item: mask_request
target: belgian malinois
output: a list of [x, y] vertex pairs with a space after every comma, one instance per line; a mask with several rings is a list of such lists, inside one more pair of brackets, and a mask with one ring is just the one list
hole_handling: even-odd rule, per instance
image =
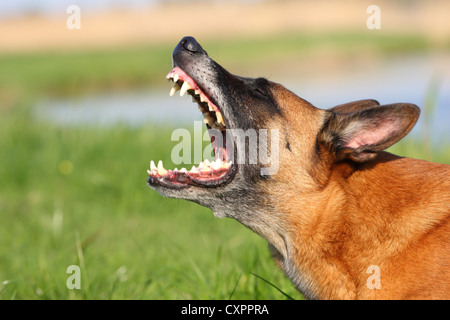
[[[190, 170], [166, 170], [160, 161], [157, 167], [152, 160], [147, 183], [164, 196], [190, 200], [212, 209], [217, 217], [232, 217], [266, 239], [275, 261], [297, 288], [309, 299], [450, 299], [450, 166], [397, 156], [383, 151], [406, 135], [416, 123], [421, 109], [409, 103], [382, 105], [374, 100], [355, 101], [326, 110], [317, 108], [280, 85], [263, 78], [248, 78], [232, 75], [212, 59], [193, 37], [184, 37], [173, 51], [173, 70], [166, 77], [174, 82], [171, 95], [180, 90], [181, 95], [187, 92], [198, 105], [211, 136], [215, 159], [212, 163], [206, 160]], [[251, 161], [250, 157], [239, 157], [262, 147], [244, 136], [244, 148], [237, 148], [236, 135], [228, 135], [232, 130], [247, 133], [251, 131], [267, 138], [269, 152], [260, 152], [257, 161]], [[278, 162], [272, 173], [262, 172], [270, 167], [269, 158]]]

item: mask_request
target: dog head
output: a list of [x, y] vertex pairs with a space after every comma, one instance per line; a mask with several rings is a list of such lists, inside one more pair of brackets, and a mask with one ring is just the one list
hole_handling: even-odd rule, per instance
[[208, 207], [219, 217], [228, 216], [236, 219], [267, 238], [273, 243], [282, 229], [286, 229], [285, 217], [281, 216], [278, 209], [285, 193], [295, 191], [296, 197], [323, 188], [327, 182], [335, 165], [343, 163], [353, 170], [359, 166], [375, 160], [378, 153], [400, 139], [410, 131], [419, 116], [419, 108], [410, 104], [399, 104], [380, 106], [375, 100], [366, 100], [338, 106], [329, 110], [319, 109], [280, 85], [263, 78], [249, 78], [233, 75], [209, 57], [207, 53], [193, 37], [186, 37], [175, 47], [173, 54], [173, 68], [166, 77], [174, 82], [171, 94], [179, 90], [181, 94], [188, 93], [198, 105], [210, 134], [215, 159], [212, 163], [204, 162], [190, 170], [167, 170], [153, 164], [149, 171], [148, 185], [164, 196], [187, 199]]

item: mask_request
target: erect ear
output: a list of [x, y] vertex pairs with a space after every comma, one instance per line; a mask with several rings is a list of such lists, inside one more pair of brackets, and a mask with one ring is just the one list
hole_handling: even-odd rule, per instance
[[386, 149], [404, 137], [412, 128], [415, 124], [420, 114], [420, 110], [416, 105], [401, 103], [370, 107], [350, 113], [337, 113], [332, 110], [330, 112], [330, 116], [318, 136], [318, 142], [328, 147], [335, 155], [337, 160], [342, 160], [347, 158], [357, 162], [364, 162], [373, 159], [379, 151]]

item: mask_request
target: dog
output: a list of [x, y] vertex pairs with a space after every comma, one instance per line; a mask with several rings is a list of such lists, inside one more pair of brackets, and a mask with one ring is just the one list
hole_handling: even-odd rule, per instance
[[[147, 184], [164, 196], [190, 200], [212, 209], [216, 217], [229, 217], [235, 219], [267, 240], [274, 260], [296, 287], [307, 299], [450, 299], [450, 170], [448, 165], [402, 157], [383, 151], [401, 139], [413, 128], [420, 114], [419, 107], [408, 103], [381, 105], [375, 100], [356, 101], [329, 109], [319, 109], [279, 84], [263, 78], [249, 78], [233, 75], [213, 60], [193, 37], [184, 37], [175, 48], [172, 56], [173, 68], [166, 77], [175, 83], [170, 93], [190, 94], [204, 116], [204, 121], [211, 132], [211, 143], [216, 158], [211, 162], [206, 160], [191, 169], [166, 170], [160, 161], [157, 166], [152, 160]], [[245, 152], [264, 148], [249, 141], [250, 135], [244, 136], [243, 148], [237, 148], [236, 136], [227, 133], [239, 129], [241, 133], [256, 132], [270, 141], [270, 152], [260, 152], [257, 161], [251, 161], [250, 157], [239, 157]], [[270, 167], [269, 159], [278, 159], [278, 165], [272, 173], [262, 172]]]

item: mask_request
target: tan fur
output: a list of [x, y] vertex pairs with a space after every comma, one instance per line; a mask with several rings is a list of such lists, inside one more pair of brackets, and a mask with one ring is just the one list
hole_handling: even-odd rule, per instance
[[[275, 261], [309, 298], [332, 299], [450, 299], [450, 222], [449, 166], [400, 157], [379, 151], [375, 159], [357, 167], [350, 162], [335, 163], [329, 170], [332, 155], [323, 152], [320, 158], [315, 157], [316, 137], [325, 120], [325, 111], [316, 108], [279, 85], [274, 85], [272, 92], [285, 117], [272, 119], [268, 126], [272, 128], [280, 128], [280, 166], [270, 185], [262, 182], [260, 186], [268, 196], [267, 202], [277, 210], [270, 215], [272, 230], [255, 230], [269, 240]], [[381, 289], [369, 289], [366, 282], [370, 275], [366, 269], [372, 265], [379, 266], [381, 274]], [[284, 231], [277, 236], [270, 236], [275, 226]], [[291, 151], [283, 147], [288, 141]]]

